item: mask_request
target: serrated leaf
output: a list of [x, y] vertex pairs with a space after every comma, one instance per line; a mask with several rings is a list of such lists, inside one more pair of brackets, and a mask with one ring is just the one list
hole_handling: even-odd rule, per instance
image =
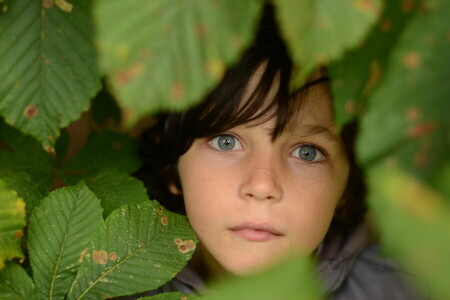
[[107, 168], [114, 168], [122, 172], [131, 173], [137, 170], [141, 162], [137, 154], [137, 145], [136, 140], [125, 135], [107, 131], [98, 134], [91, 138], [85, 146], [77, 153], [73, 159], [63, 166], [61, 175], [68, 184], [75, 184], [80, 180], [92, 176], [102, 169]]
[[194, 251], [196, 238], [185, 216], [180, 216], [163, 209], [156, 201], [148, 201], [142, 203], [125, 205], [111, 213], [106, 222], [96, 233], [91, 245], [78, 271], [77, 276], [71, 288], [67, 299], [102, 299], [102, 297], [113, 297], [134, 294], [154, 289], [171, 279], [184, 267]]
[[103, 209], [103, 216], [105, 218], [114, 210], [125, 204], [137, 203], [146, 201], [148, 199], [147, 192], [142, 182], [133, 177], [132, 177], [125, 173], [120, 172], [115, 169], [104, 169], [84, 181], [91, 191], [92, 190], [101, 201], [101, 205]]
[[79, 117], [82, 112], [88, 109], [90, 100], [100, 88], [100, 77], [96, 68], [96, 55], [93, 45], [93, 30], [90, 15], [90, 0], [71, 0], [72, 10], [62, 9], [52, 1], [30, 1], [12, 1], [7, 12], [0, 19], [0, 79], [0, 114], [4, 116], [6, 121], [24, 132], [33, 136], [49, 151], [53, 152], [53, 146], [60, 129]]
[[88, 245], [89, 240], [93, 233], [102, 222], [100, 202], [96, 197], [83, 183], [74, 187], [64, 188], [54, 191], [42, 201], [41, 205], [36, 208], [31, 216], [29, 230], [29, 244], [30, 260], [33, 271], [33, 277], [42, 299], [63, 299], [75, 277], [76, 271], [80, 257]]
[[21, 268], [17, 263], [10, 262], [6, 264], [6, 266], [0, 273], [0, 299], [15, 300], [27, 300], [32, 299], [34, 291], [34, 285], [32, 279], [28, 275], [25, 270]]
[[417, 177], [434, 186], [434, 176], [449, 161], [448, 154], [450, 143], [448, 132], [450, 121], [448, 114], [450, 110], [450, 86], [447, 79], [450, 78], [450, 57], [448, 31], [450, 27], [450, 1], [428, 1], [428, 6], [422, 9], [409, 23], [391, 57], [389, 64], [389, 69], [385, 79], [369, 100], [368, 110], [361, 122], [361, 130], [357, 145], [360, 161], [367, 165], [389, 157], [392, 164], [400, 166]]
[[3, 269], [5, 261], [15, 258], [24, 258], [20, 245], [21, 238], [23, 234], [22, 230], [25, 225], [25, 204], [22, 199], [18, 197], [16, 192], [11, 190], [6, 189], [5, 184], [0, 180], [0, 270]]
[[309, 260], [304, 257], [293, 257], [256, 275], [247, 277], [237, 278], [216, 285], [211, 288], [211, 292], [200, 299], [208, 300], [248, 299], [259, 299], [263, 300], [278, 299], [319, 299], [319, 295], [311, 275], [313, 272]]
[[3, 180], [8, 188], [17, 191], [20, 197], [24, 199], [28, 218], [35, 206], [37, 206], [42, 198], [46, 196], [50, 188], [56, 172], [56, 168], [49, 154], [45, 152], [37, 141], [30, 137], [24, 135], [17, 130], [3, 123], [0, 123], [0, 134], [4, 141], [4, 149], [0, 149], [0, 179]]
[[394, 48], [402, 34], [405, 27], [416, 12], [418, 5], [415, 1], [391, 0], [385, 2], [385, 7], [379, 21], [364, 41], [358, 48], [346, 53], [344, 57], [328, 66], [328, 69], [332, 79], [332, 89], [336, 123], [341, 125], [357, 117], [362, 115], [367, 108], [367, 103], [368, 99], [383, 80], [385, 74], [389, 66], [388, 61]]
[[97, 18], [101, 64], [108, 77], [118, 101], [125, 110], [125, 122], [129, 125], [134, 124], [140, 117], [159, 110], [176, 109], [183, 109], [201, 100], [202, 96], [220, 80], [227, 64], [235, 60], [245, 46], [249, 43], [259, 14], [258, 10], [263, 2], [254, 0], [244, 1], [239, 0], [199, 1], [149, 1], [141, 0], [127, 1], [97, 0], [96, 13]]
[[369, 173], [371, 193], [369, 199], [383, 236], [383, 243], [390, 252], [394, 254], [412, 274], [416, 275], [418, 287], [427, 289], [422, 292], [432, 294], [435, 299], [445, 299], [450, 293], [450, 287], [447, 282], [450, 277], [450, 260], [448, 255], [450, 251], [450, 207], [440, 193], [425, 184], [404, 170], [386, 162], [371, 169]]
[[382, 8], [382, 0], [344, 0], [340, 1], [330, 0], [323, 0], [319, 1], [313, 0], [298, 1], [292, 0], [276, 0], [278, 20], [293, 58], [300, 71], [293, 80], [293, 88], [298, 87], [303, 83], [302, 79], [316, 67], [330, 62], [340, 57], [345, 51], [358, 45], [376, 21]]

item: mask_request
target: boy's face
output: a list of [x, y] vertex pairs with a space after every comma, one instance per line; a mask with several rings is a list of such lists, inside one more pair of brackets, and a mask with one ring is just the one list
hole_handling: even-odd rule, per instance
[[180, 157], [178, 167], [187, 215], [205, 250], [228, 272], [238, 275], [248, 274], [291, 252], [311, 253], [321, 242], [327, 231], [337, 204], [345, 188], [349, 171], [349, 165], [342, 142], [333, 125], [331, 101], [324, 87], [319, 85], [309, 88], [300, 110], [293, 121], [279, 137], [272, 142], [270, 133], [275, 124], [273, 119], [257, 126], [240, 125], [210, 139], [206, 138], [197, 139], [186, 153]]

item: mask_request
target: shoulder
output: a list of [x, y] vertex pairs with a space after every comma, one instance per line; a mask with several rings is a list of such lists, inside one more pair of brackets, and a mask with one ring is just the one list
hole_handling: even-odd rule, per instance
[[360, 300], [369, 299], [386, 299], [406, 300], [430, 299], [419, 294], [414, 285], [414, 277], [403, 270], [399, 266], [394, 259], [382, 255], [380, 246], [368, 244], [368, 233], [365, 226], [359, 226], [352, 234], [329, 241], [324, 246], [320, 255], [320, 259], [317, 269], [317, 277], [324, 295], [330, 295], [330, 298], [337, 300], [343, 299], [347, 300], [356, 299]]
[[355, 260], [345, 279], [339, 287], [333, 293], [332, 299], [388, 299], [407, 300], [426, 299], [428, 298], [418, 294], [420, 293], [415, 290], [412, 275], [403, 271], [399, 268], [394, 260], [382, 256], [380, 252], [380, 248], [376, 246], [369, 246], [362, 251]]

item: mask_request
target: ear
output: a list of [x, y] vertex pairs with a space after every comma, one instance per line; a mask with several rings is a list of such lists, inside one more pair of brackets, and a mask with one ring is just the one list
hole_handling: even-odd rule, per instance
[[176, 195], [182, 195], [182, 191], [177, 188], [173, 183], [170, 183], [168, 186], [169, 191], [173, 194]]

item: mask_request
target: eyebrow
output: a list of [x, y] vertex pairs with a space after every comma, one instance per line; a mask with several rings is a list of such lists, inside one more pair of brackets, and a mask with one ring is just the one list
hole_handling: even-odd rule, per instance
[[328, 140], [339, 145], [341, 144], [341, 141], [340, 136], [332, 132], [329, 127], [327, 127], [319, 125], [302, 125], [296, 130], [292, 130], [292, 133], [299, 136], [304, 137], [308, 137], [312, 136], [319, 135], [323, 136]]

